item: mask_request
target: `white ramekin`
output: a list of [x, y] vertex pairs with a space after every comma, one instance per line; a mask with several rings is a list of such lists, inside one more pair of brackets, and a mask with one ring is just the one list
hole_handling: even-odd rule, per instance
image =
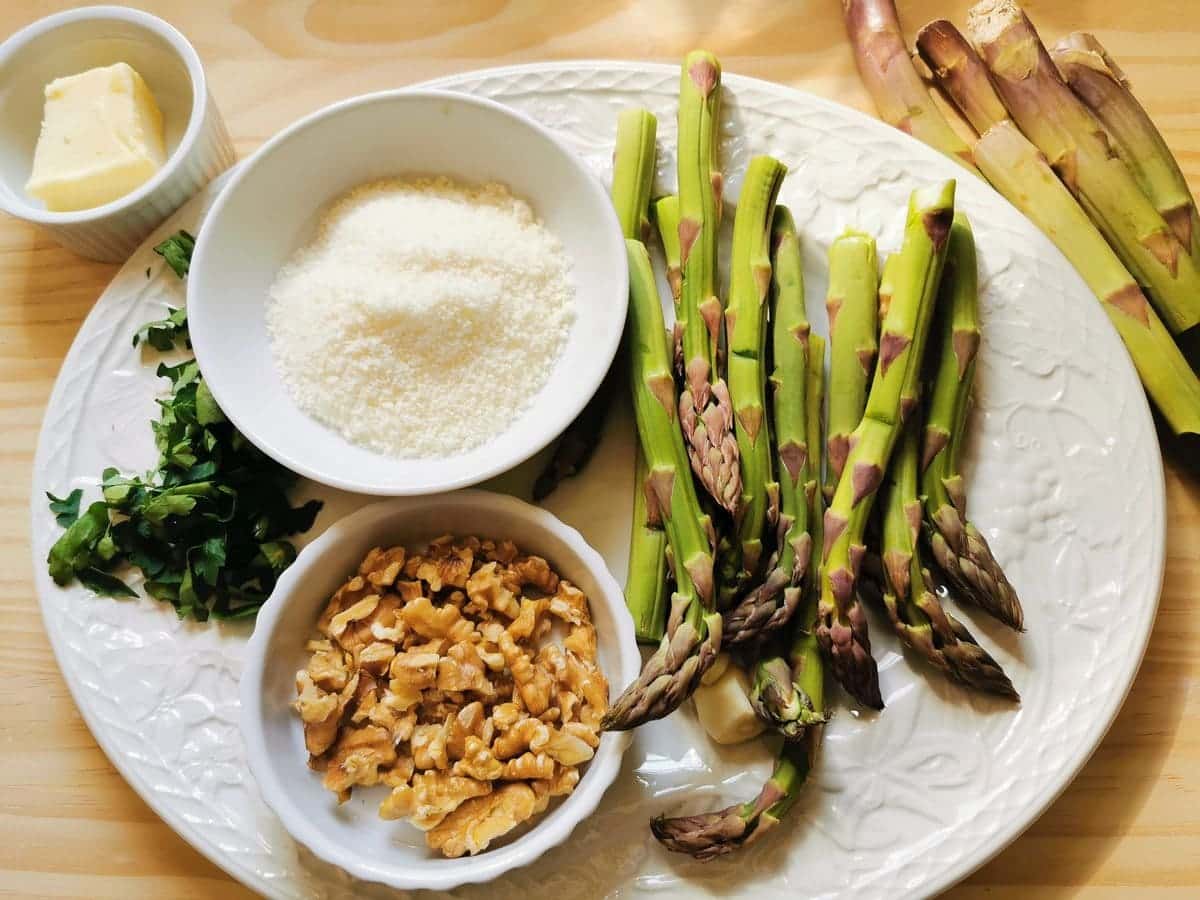
[[[230, 136], [211, 97], [197, 52], [178, 30], [156, 17], [134, 9], [112, 6], [94, 6], [60, 13], [37, 21], [0, 44], [0, 84], [4, 85], [4, 102], [0, 104], [0, 208], [18, 218], [43, 226], [66, 248], [92, 259], [114, 262], [125, 260], [152, 230], [211, 179], [234, 163], [236, 156]], [[45, 85], [55, 78], [122, 61], [129, 63], [145, 78], [162, 111], [167, 134], [168, 161], [154, 177], [132, 193], [100, 207], [73, 212], [50, 212], [25, 191], [42, 118]]]
[[606, 732], [574, 792], [531, 823], [526, 832], [470, 858], [445, 859], [425, 846], [423, 835], [408, 823], [383, 821], [376, 810], [387, 789], [358, 789], [343, 806], [321, 784], [321, 776], [308, 768], [302, 726], [294, 711], [295, 673], [307, 663], [306, 644], [329, 597], [374, 546], [421, 543], [442, 533], [511, 539], [524, 551], [544, 556], [558, 572], [587, 594], [597, 635], [598, 657], [614, 699], [637, 675], [642, 664], [632, 621], [621, 591], [600, 555], [574, 530], [547, 511], [506, 495], [469, 490], [427, 497], [394, 499], [367, 506], [334, 524], [299, 554], [259, 613], [245, 656], [240, 681], [240, 723], [247, 761], [261, 796], [293, 838], [321, 859], [359, 879], [401, 890], [421, 889], [448, 890], [465, 883], [488, 881], [515, 867], [530, 864], [549, 849], [566, 841], [577, 824], [593, 812], [618, 773], [631, 733]]

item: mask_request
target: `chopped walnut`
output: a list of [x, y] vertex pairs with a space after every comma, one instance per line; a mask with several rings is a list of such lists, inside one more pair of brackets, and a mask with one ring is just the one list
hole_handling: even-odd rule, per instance
[[426, 831], [434, 827], [467, 800], [488, 794], [492, 790], [490, 782], [440, 772], [415, 774], [412, 778], [412, 784], [396, 788], [381, 804], [380, 815], [385, 819], [407, 818], [419, 828]]
[[527, 785], [519, 782], [502, 786], [488, 794], [466, 801], [426, 834], [430, 848], [440, 849], [446, 857], [456, 858], [468, 853], [473, 855], [487, 848], [492, 840], [505, 834], [536, 814], [539, 801], [533, 789]]
[[537, 753], [530, 751], [503, 763], [500, 778], [504, 780], [514, 780], [547, 779], [553, 776], [555, 769], [555, 761], [546, 753]]
[[386, 730], [372, 725], [367, 725], [361, 728], [345, 731], [334, 746], [326, 770], [324, 784], [326, 788], [338, 794], [341, 802], [349, 798], [351, 787], [355, 785], [371, 786], [379, 782], [379, 768], [390, 766], [396, 761], [396, 751]]
[[[393, 789], [378, 811], [386, 819], [406, 818], [427, 832], [427, 844], [449, 857], [482, 851], [493, 840], [546, 809], [552, 798], [570, 793], [599, 744], [599, 723], [607, 706], [608, 684], [596, 664], [596, 635], [585, 594], [558, 576], [543, 557], [523, 555], [512, 542], [446, 536], [431, 541], [423, 552], [410, 554], [401, 546], [371, 548], [354, 575], [333, 594], [317, 622], [317, 635], [306, 643], [310, 661], [296, 676], [296, 709], [302, 721], [310, 768], [323, 774], [324, 785], [344, 803], [355, 786], [385, 785]], [[557, 644], [550, 634], [558, 622], [566, 626], [567, 635]]]
[[416, 768], [423, 770], [436, 769], [441, 770], [448, 769], [450, 764], [446, 745], [449, 729], [448, 721], [442, 724], [420, 725], [416, 726], [410, 741]]

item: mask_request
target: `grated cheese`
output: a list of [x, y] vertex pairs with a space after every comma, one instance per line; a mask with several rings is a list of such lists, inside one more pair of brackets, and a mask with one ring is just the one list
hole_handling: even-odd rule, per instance
[[266, 314], [275, 364], [295, 402], [310, 415], [357, 444], [382, 453], [407, 458], [443, 457], [463, 453], [508, 429], [546, 383], [568, 338], [574, 298], [567, 259], [559, 241], [537, 221], [531, 208], [500, 183], [472, 186], [441, 178], [389, 179], [363, 184], [336, 202], [321, 219], [316, 239], [293, 254], [272, 284]]

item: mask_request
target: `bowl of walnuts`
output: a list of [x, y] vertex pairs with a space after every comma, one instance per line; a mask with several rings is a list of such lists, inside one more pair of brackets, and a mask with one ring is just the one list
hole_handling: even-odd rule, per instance
[[259, 614], [241, 681], [241, 725], [250, 767], [263, 798], [294, 839], [321, 858], [356, 877], [400, 889], [441, 889], [486, 880], [530, 862], [568, 837], [576, 824], [592, 812], [618, 772], [629, 734], [601, 733], [600, 722], [610, 698], [638, 674], [640, 657], [623, 595], [601, 558], [579, 535], [548, 512], [507, 496], [479, 491], [378, 502], [338, 522], [301, 552]]

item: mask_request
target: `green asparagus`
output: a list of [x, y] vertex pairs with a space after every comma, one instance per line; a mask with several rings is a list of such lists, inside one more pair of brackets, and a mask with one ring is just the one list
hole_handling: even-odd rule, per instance
[[627, 730], [672, 712], [690, 695], [719, 652], [721, 640], [721, 618], [714, 610], [714, 587], [711, 525], [700, 509], [676, 415], [676, 393], [660, 301], [646, 248], [639, 241], [626, 239], [630, 273], [630, 297], [628, 323], [631, 386], [639, 439], [648, 469], [646, 488], [649, 518], [663, 523], [674, 564], [676, 590], [672, 597], [666, 635], [637, 678], [610, 707], [601, 724], [605, 730]]
[[718, 349], [721, 343], [723, 312], [716, 288], [717, 240], [721, 214], [722, 177], [716, 165], [722, 73], [716, 56], [706, 51], [692, 51], [683, 62], [680, 83], [678, 130], [679, 243], [683, 284], [676, 318], [681, 334], [683, 377], [679, 401], [680, 421], [689, 450], [691, 466], [707, 492], [722, 508], [735, 513], [741, 496], [739, 453], [734, 433], [732, 403], [718, 364]]
[[825, 518], [821, 595], [817, 635], [835, 676], [845, 689], [863, 705], [880, 710], [883, 706], [875, 660], [871, 657], [867, 621], [855, 587], [865, 548], [863, 537], [873, 503], [903, 425], [916, 406], [920, 368], [945, 257], [953, 210], [955, 185], [952, 181], [915, 191], [910, 200], [903, 245], [891, 266], [891, 295], [881, 329], [879, 357], [863, 417], [850, 439], [851, 449]]
[[879, 273], [874, 239], [860, 232], [848, 230], [831, 244], [829, 255], [829, 287], [826, 302], [830, 330], [831, 366], [827, 448], [828, 460], [827, 491], [830, 495], [842, 472], [849, 450], [849, 437], [861, 419], [878, 349], [879, 291]]

